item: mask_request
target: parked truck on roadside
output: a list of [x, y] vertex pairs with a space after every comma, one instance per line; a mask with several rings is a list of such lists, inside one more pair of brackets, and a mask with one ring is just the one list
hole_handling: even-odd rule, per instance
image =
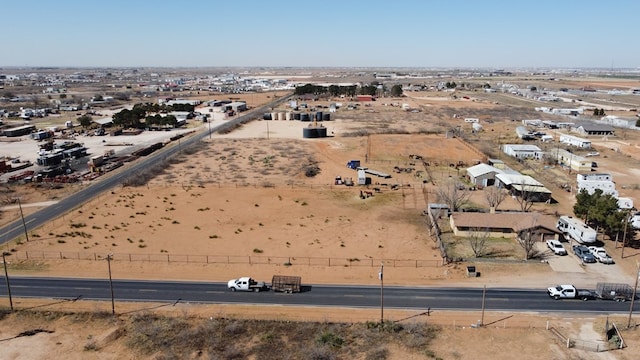
[[585, 289], [578, 289], [572, 285], [558, 285], [548, 288], [547, 291], [549, 296], [556, 300], [563, 299], [580, 299], [584, 301], [596, 299], [597, 295], [593, 291]]
[[633, 288], [627, 284], [621, 283], [608, 283], [600, 282], [602, 283], [597, 283], [595, 292], [600, 299], [608, 300], [612, 300], [620, 302], [631, 301], [629, 300], [633, 299], [634, 293]]

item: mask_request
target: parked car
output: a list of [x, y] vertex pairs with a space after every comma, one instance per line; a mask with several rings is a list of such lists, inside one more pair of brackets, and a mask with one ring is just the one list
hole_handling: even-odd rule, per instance
[[574, 254], [584, 263], [594, 263], [597, 261], [593, 254], [589, 251], [588, 247], [583, 245], [574, 245], [572, 249], [573, 249]]
[[566, 250], [560, 241], [553, 239], [552, 240], [548, 240], [546, 241], [547, 247], [557, 255], [564, 256], [562, 255], [567, 255], [567, 251]]
[[600, 247], [593, 246], [589, 246], [588, 248], [591, 253], [596, 259], [599, 262], [605, 264], [614, 264], [615, 262], [612, 257], [608, 254], [604, 248]]

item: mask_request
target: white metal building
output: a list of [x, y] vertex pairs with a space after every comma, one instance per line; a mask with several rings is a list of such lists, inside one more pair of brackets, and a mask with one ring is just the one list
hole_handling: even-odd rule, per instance
[[486, 187], [495, 184], [495, 175], [503, 172], [502, 170], [487, 164], [483, 163], [469, 167], [466, 171], [469, 178], [470, 182], [478, 186]]
[[581, 148], [587, 149], [591, 148], [591, 142], [590, 140], [571, 135], [567, 134], [561, 134], [559, 138], [559, 142], [563, 143]]
[[520, 159], [542, 159], [544, 152], [539, 147], [535, 145], [521, 144], [504, 144], [502, 147], [503, 152], [508, 155]]

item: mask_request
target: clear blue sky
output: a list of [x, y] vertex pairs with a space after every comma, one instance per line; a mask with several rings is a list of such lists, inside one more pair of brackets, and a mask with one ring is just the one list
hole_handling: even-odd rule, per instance
[[502, 68], [527, 67], [565, 67], [640, 68], [640, 31], [638, 27], [640, 16], [640, 0], [418, 0], [414, 1], [348, 0], [337, 1], [241, 0], [232, 1], [198, 0], [171, 1], [161, 0], [115, 0], [105, 1], [83, 0], [5, 0], [0, 7], [1, 16], [0, 66], [184, 66], [396, 67], [479, 67]]

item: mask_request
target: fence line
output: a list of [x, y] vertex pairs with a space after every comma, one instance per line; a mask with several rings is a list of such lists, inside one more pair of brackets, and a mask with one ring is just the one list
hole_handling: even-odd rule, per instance
[[16, 251], [11, 254], [11, 259], [22, 260], [81, 260], [96, 261], [106, 259], [107, 255], [111, 255], [113, 261], [144, 262], [185, 263], [212, 264], [238, 264], [261, 265], [272, 265], [276, 264], [288, 266], [315, 266], [338, 267], [377, 267], [382, 261], [386, 266], [400, 268], [414, 268], [437, 267], [442, 266], [441, 261], [437, 260], [413, 259], [381, 259], [369, 258], [365, 259], [351, 258], [300, 257], [276, 256], [252, 256], [230, 255], [206, 255], [184, 254], [143, 254], [121, 253], [103, 254], [87, 252], [60, 251], [56, 252], [48, 251]]
[[[192, 181], [182, 181], [173, 183], [167, 182], [162, 184], [154, 183], [145, 187], [150, 188], [168, 188], [181, 186], [187, 190], [191, 188], [204, 188], [208, 185], [217, 188], [229, 189], [264, 188], [302, 190], [316, 189], [323, 190], [347, 190], [352, 188], [344, 185], [340, 185], [324, 183], [275, 183], [268, 181], [257, 183], [241, 182], [243, 183], [222, 183], [211, 180], [196, 180]], [[392, 185], [401, 185], [408, 188], [425, 188], [426, 186], [423, 182], [419, 181], [412, 182], [400, 181], [395, 181], [392, 179], [380, 179], [368, 185], [361, 185], [355, 188], [364, 187], [371, 187], [388, 186], [390, 189]]]

